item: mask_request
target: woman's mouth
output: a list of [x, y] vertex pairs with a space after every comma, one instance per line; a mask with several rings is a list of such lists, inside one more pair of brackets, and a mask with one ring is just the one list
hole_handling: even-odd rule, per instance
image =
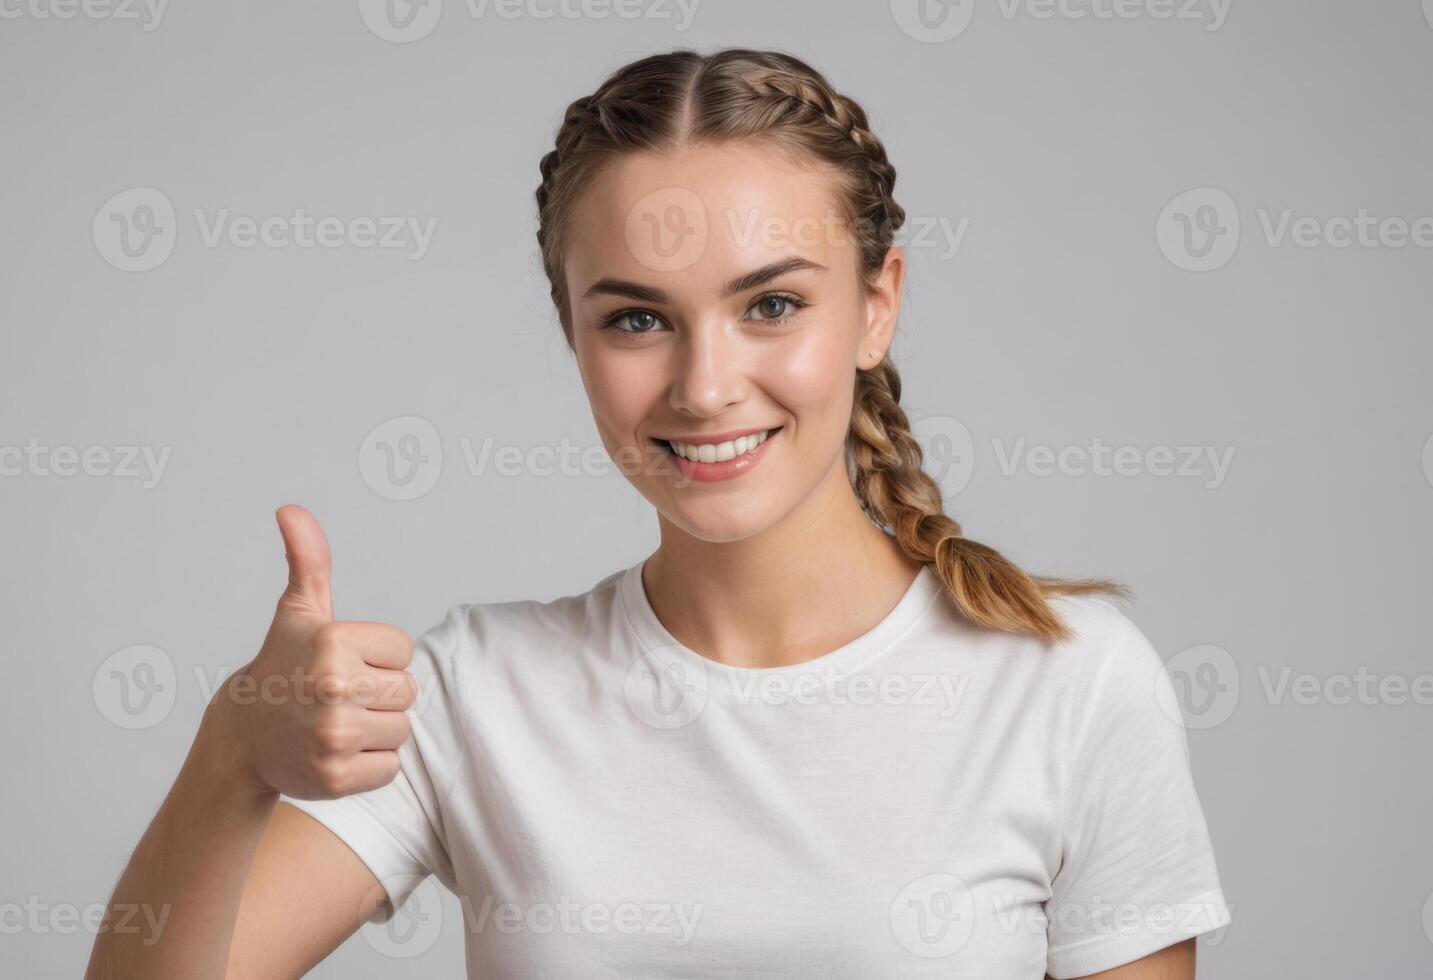
[[765, 454], [767, 442], [785, 427], [779, 426], [764, 431], [752, 433], [718, 443], [688, 443], [677, 440], [653, 439], [652, 441], [669, 454], [683, 475], [699, 482], [709, 482], [731, 478], [749, 471]]

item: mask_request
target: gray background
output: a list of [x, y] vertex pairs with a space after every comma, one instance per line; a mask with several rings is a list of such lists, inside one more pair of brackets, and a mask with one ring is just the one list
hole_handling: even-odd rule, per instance
[[[565, 105], [628, 59], [675, 46], [773, 46], [805, 57], [866, 106], [898, 169], [897, 196], [915, 221], [968, 225], [959, 249], [916, 242], [896, 356], [923, 433], [959, 451], [941, 477], [965, 530], [1039, 572], [1115, 575], [1138, 593], [1129, 613], [1180, 675], [1214, 700], [1186, 704], [1192, 760], [1235, 922], [1201, 949], [1201, 977], [1425, 977], [1433, 961], [1428, 604], [1433, 506], [1432, 247], [1270, 240], [1259, 216], [1433, 216], [1433, 25], [1419, 0], [1234, 0], [1224, 21], [1156, 18], [1160, 0], [1130, 4], [1131, 18], [1078, 17], [978, 0], [964, 32], [943, 42], [902, 29], [905, 4], [702, 0], [685, 31], [673, 5], [638, 4], [643, 17], [542, 16], [542, 1], [511, 17], [449, 0], [428, 36], [399, 44], [368, 28], [357, 4], [172, 4], [157, 24], [91, 13], [58, 20], [40, 0], [0, 21], [0, 270], [0, 446], [142, 447], [171, 453], [158, 484], [120, 474], [59, 476], [28, 462], [0, 477], [3, 611], [7, 632], [0, 971], [9, 976], [78, 976], [93, 937], [65, 914], [103, 901], [184, 757], [210, 685], [254, 654], [285, 576], [272, 509], [292, 499], [314, 510], [333, 542], [337, 614], [426, 629], [453, 603], [576, 593], [655, 547], [655, 515], [617, 472], [542, 470], [541, 447], [600, 447], [576, 370], [549, 306], [533, 239], [536, 171]], [[206, 246], [193, 214], [435, 217], [432, 245], [419, 261], [392, 249]], [[1022, 440], [1060, 452], [1093, 444], [1235, 453], [1224, 479], [1138, 467], [1132, 476], [1001, 464]], [[463, 975], [458, 904], [445, 895], [440, 934], [416, 960], [361, 932], [314, 972], [315, 976]], [[429, 493], [396, 501], [360, 451], [375, 426], [409, 415], [431, 422], [444, 455]], [[1238, 247], [1220, 267], [1197, 273], [1158, 221], [1167, 203], [1196, 187], [1223, 190], [1240, 220]], [[147, 272], [116, 269], [106, 201], [131, 187], [157, 188], [175, 208], [173, 254]], [[1347, 679], [1423, 684], [1423, 697], [1298, 698], [1276, 686], [1285, 668], [1340, 694]], [[113, 675], [141, 657], [162, 669], [148, 715], [125, 717]], [[462, 439], [527, 453], [516, 474], [468, 468]], [[1217, 244], [1234, 243], [1226, 203]]]

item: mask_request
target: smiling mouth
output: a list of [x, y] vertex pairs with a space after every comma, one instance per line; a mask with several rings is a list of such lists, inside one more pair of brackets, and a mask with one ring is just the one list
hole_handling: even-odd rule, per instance
[[777, 426], [764, 432], [721, 443], [696, 445], [653, 438], [650, 441], [668, 453], [695, 462], [722, 462], [737, 458], [753, 451], [774, 435], [782, 430], [785, 426]]

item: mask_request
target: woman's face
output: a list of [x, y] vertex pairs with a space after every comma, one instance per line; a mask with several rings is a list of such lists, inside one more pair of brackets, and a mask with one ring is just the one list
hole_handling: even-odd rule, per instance
[[[579, 198], [568, 230], [565, 270], [576, 358], [603, 444], [627, 477], [665, 518], [703, 541], [733, 541], [764, 531], [809, 502], [818, 514], [827, 495], [850, 491], [844, 456], [856, 370], [876, 365], [887, 349], [896, 317], [903, 266], [899, 249], [890, 250], [876, 292], [867, 292], [858, 275], [858, 247], [843, 221], [831, 173], [754, 143], [691, 148], [675, 154], [634, 153], [611, 162]], [[696, 452], [696, 465], [668, 450], [668, 442], [701, 443], [736, 433], [767, 434], [753, 451], [750, 438]]]

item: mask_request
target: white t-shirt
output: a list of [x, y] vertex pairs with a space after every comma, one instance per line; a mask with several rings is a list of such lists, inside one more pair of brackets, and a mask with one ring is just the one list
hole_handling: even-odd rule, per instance
[[1053, 606], [1079, 637], [1063, 645], [974, 627], [957, 613], [929, 565], [879, 624], [835, 651], [794, 666], [750, 670], [718, 663], [680, 645], [657, 619], [645, 595], [639, 562], [573, 597], [460, 605], [417, 641], [412, 667], [422, 689], [398, 777], [386, 787], [334, 801], [289, 801], [326, 824], [369, 866], [404, 913], [428, 917], [404, 903], [430, 872], [461, 898], [465, 939], [469, 977], [628, 978], [877, 977], [1070, 978], [1109, 969], [1229, 921], [1168, 675], [1149, 641], [1116, 607], [1098, 597], [1057, 598]]

